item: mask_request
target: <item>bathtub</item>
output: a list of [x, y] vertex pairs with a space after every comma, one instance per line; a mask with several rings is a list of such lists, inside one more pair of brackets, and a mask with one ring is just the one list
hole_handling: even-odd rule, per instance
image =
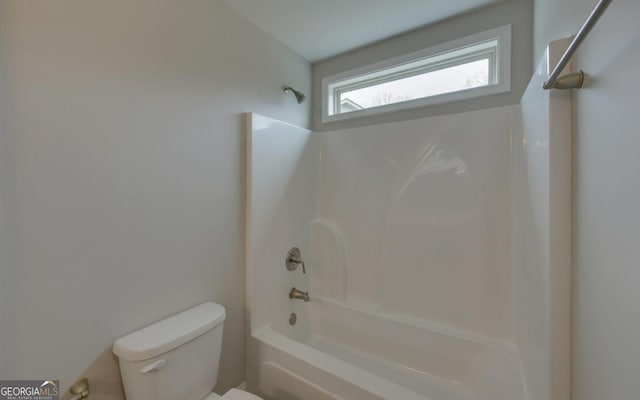
[[313, 299], [308, 303], [296, 303], [298, 321], [295, 326], [278, 322], [267, 323], [252, 332], [251, 350], [255, 356], [255, 381], [251, 383], [252, 389], [266, 399], [281, 400], [330, 400], [334, 399], [357, 400], [528, 400], [520, 361], [514, 346], [507, 342], [501, 342], [427, 321], [388, 314], [343, 302], [325, 299]]

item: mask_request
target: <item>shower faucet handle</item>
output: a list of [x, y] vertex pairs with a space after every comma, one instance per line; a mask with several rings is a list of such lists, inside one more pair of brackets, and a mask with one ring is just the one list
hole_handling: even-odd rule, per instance
[[297, 247], [293, 247], [288, 251], [285, 262], [286, 268], [290, 271], [294, 271], [300, 265], [302, 265], [303, 274], [306, 274], [305, 264], [302, 258], [300, 249]]

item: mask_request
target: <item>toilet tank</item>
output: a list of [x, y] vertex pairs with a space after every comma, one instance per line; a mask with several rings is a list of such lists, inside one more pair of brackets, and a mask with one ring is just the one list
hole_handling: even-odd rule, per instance
[[127, 400], [201, 400], [211, 392], [216, 383], [220, 359], [225, 308], [213, 302], [207, 302], [120, 338], [113, 344], [113, 353], [118, 356], [122, 380]]

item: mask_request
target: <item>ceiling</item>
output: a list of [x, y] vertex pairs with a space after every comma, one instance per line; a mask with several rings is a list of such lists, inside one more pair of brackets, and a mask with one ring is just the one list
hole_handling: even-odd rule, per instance
[[309, 61], [313, 62], [422, 26], [480, 7], [498, 2], [502, 0], [222, 0], [229, 6], [286, 44]]

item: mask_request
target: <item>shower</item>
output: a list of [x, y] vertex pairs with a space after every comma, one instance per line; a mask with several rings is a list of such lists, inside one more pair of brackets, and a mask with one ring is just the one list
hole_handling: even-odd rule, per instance
[[293, 93], [298, 103], [299, 104], [303, 103], [306, 99], [308, 97], [304, 94], [296, 90], [289, 86], [285, 85], [284, 84], [283, 89], [284, 93], [289, 93], [289, 92]]

